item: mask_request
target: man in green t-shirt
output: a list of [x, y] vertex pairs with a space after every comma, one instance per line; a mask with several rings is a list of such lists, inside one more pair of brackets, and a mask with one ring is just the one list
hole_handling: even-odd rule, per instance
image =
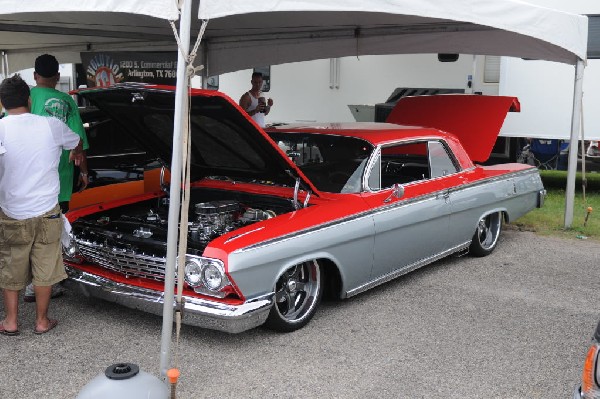
[[[36, 58], [35, 62], [34, 77], [37, 86], [32, 88], [30, 93], [31, 101], [31, 113], [37, 115], [55, 117], [67, 124], [70, 129], [80, 136], [83, 143], [84, 156], [79, 168], [78, 185], [79, 191], [85, 189], [89, 181], [85, 152], [89, 147], [85, 131], [77, 105], [71, 96], [55, 89], [60, 77], [59, 64], [56, 58], [49, 54], [43, 54]], [[74, 164], [69, 159], [69, 151], [64, 150], [61, 155], [58, 169], [60, 182], [60, 190], [58, 199], [60, 207], [64, 214], [68, 211], [74, 183]], [[35, 298], [32, 285], [26, 288], [24, 300], [28, 302], [34, 302]], [[63, 292], [59, 286], [53, 286], [52, 297], [60, 296]]]
[[[70, 129], [81, 137], [84, 151], [89, 148], [86, 134], [81, 119], [77, 105], [71, 96], [55, 89], [60, 77], [58, 60], [53, 56], [46, 53], [36, 58], [34, 76], [37, 85], [31, 89], [31, 114], [56, 117], [68, 125]], [[74, 164], [69, 161], [69, 151], [63, 151], [60, 160], [59, 167], [60, 191], [58, 200], [64, 214], [68, 211], [68, 204], [71, 198], [73, 188]], [[79, 181], [79, 190], [83, 190], [88, 184], [87, 162], [85, 157], [80, 166]]]

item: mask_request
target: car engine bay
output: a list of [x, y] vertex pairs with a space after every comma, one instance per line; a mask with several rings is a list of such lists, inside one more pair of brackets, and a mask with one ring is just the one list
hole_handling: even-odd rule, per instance
[[[168, 197], [161, 197], [98, 212], [78, 219], [72, 225], [72, 233], [80, 254], [83, 260], [114, 269], [109, 263], [138, 263], [129, 258], [136, 257], [165, 259], [166, 253], [169, 201]], [[191, 193], [187, 231], [188, 235], [188, 253], [200, 256], [210, 241], [222, 235], [242, 227], [277, 216], [294, 210], [291, 200], [285, 198], [236, 192], [232, 191], [195, 188]]]

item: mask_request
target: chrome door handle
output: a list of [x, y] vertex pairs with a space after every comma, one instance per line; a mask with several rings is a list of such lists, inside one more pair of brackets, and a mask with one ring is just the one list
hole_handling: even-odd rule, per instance
[[445, 200], [449, 199], [450, 195], [449, 190], [447, 190], [442, 193], [438, 193], [436, 196], [436, 199], [441, 199], [443, 198]]

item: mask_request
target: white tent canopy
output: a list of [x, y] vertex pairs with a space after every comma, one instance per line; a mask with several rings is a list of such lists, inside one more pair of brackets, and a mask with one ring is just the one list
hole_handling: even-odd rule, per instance
[[[531, 5], [514, 0], [293, 0], [265, 0], [258, 2], [243, 0], [203, 0], [194, 3], [193, 13], [201, 19], [210, 21], [203, 38], [204, 57], [199, 61], [205, 63], [209, 74], [213, 75], [261, 65], [273, 65], [289, 62], [355, 55], [437, 53], [479, 54], [513, 56], [575, 64], [577, 60], [586, 58], [587, 40], [587, 18]], [[167, 21], [179, 18], [175, 0], [113, 1], [86, 1], [58, 0], [48, 3], [2, 0], [0, 4], [0, 51], [6, 52], [10, 71], [31, 67], [35, 56], [42, 52], [51, 52], [63, 63], [80, 62], [79, 53], [83, 51], [176, 50], [172, 31]], [[199, 31], [200, 21], [192, 20], [192, 33]]]
[[115, 0], [91, 1], [58, 0], [46, 3], [42, 2], [11, 0], [0, 0], [0, 50], [7, 56], [9, 72], [32, 67], [36, 56], [45, 52], [54, 54], [61, 63], [81, 63], [80, 52], [92, 50], [114, 51], [125, 50], [151, 51], [155, 48], [162, 50], [176, 50], [172, 31], [167, 20], [177, 20], [179, 16], [175, 0], [152, 0], [130, 1]]
[[256, 3], [242, 0], [227, 1], [217, 0], [204, 0], [200, 3], [199, 18], [211, 21], [203, 38], [207, 51], [207, 66], [210, 74], [217, 74], [259, 65], [279, 64], [285, 62], [356, 55], [438, 53], [456, 53], [513, 56], [575, 64], [578, 59], [586, 59], [587, 41], [587, 18], [534, 6], [517, 1], [447, 0], [399, 0], [395, 1], [375, 0], [301, 1], [267, 0]]

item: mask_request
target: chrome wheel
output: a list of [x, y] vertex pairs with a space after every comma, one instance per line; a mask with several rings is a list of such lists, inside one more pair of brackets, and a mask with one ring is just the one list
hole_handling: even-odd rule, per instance
[[470, 253], [476, 256], [485, 256], [490, 254], [496, 247], [501, 230], [502, 224], [502, 212], [497, 212], [484, 216], [478, 223], [470, 248]]
[[275, 287], [275, 303], [272, 308], [267, 321], [267, 326], [280, 331], [292, 331], [301, 328], [312, 318], [321, 299], [323, 286], [321, 269], [319, 263], [313, 260], [296, 265], [284, 272], [278, 280]]

